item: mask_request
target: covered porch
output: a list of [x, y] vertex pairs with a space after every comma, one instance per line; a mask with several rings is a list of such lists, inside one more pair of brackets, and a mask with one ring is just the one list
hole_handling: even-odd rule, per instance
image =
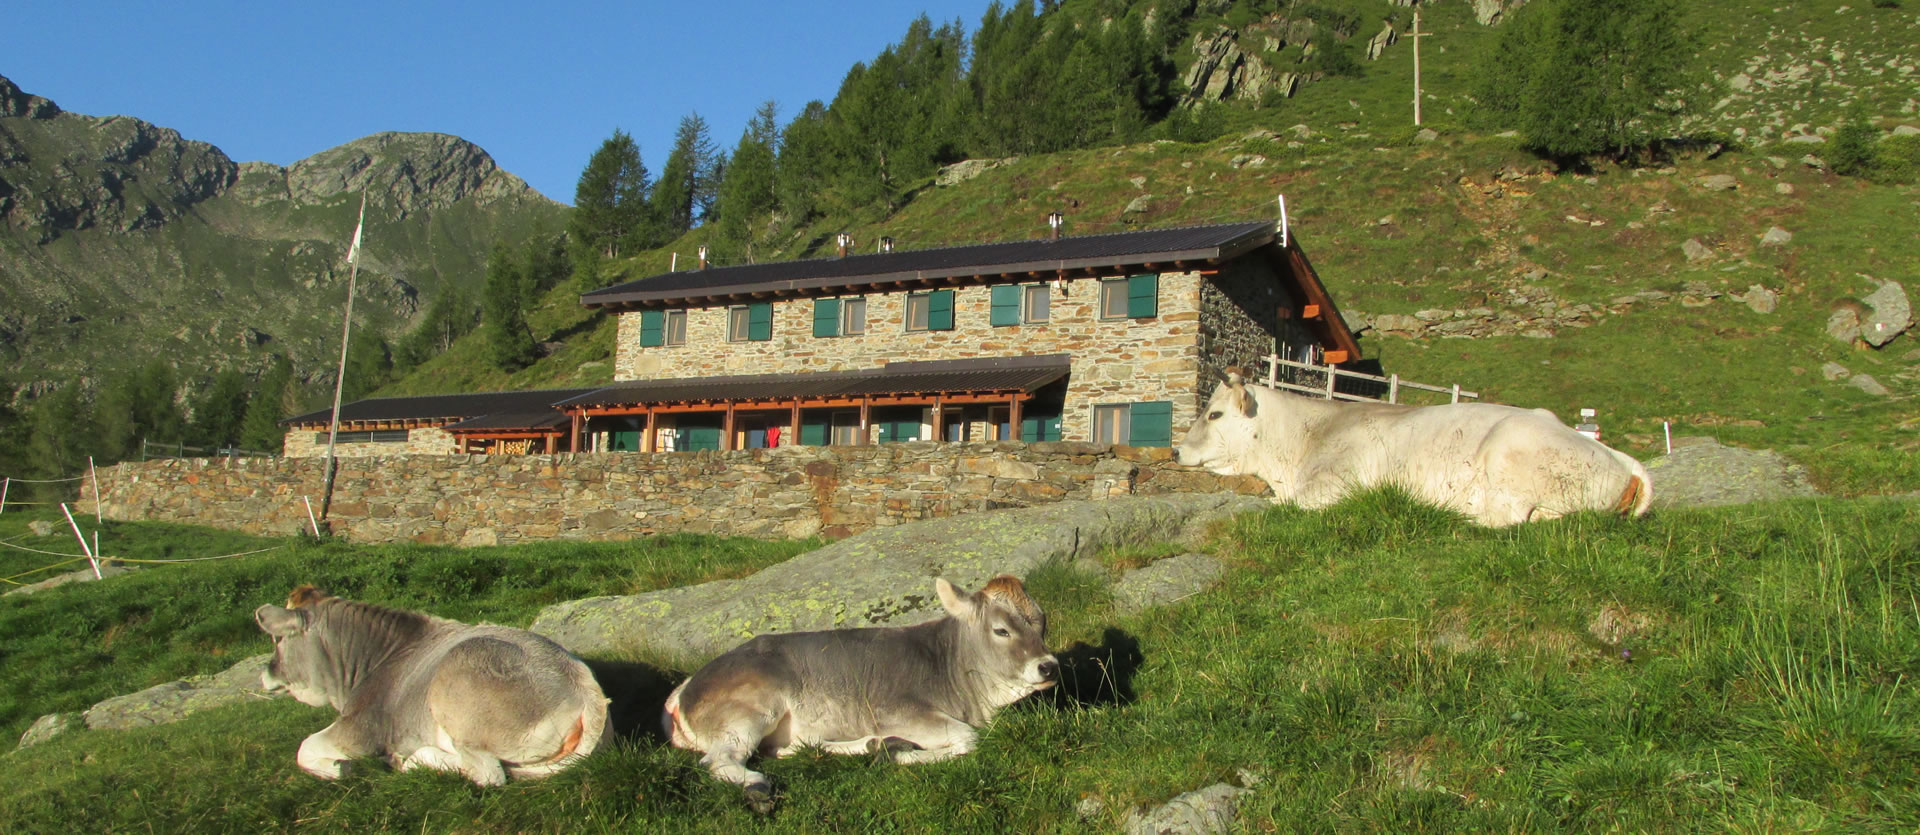
[[655, 452], [752, 449], [799, 445], [862, 445], [920, 440], [959, 442], [1049, 439], [1048, 428], [1058, 437], [1058, 419], [1069, 357], [1057, 355], [901, 363], [872, 370], [639, 381], [607, 387], [558, 404], [571, 422], [568, 445], [576, 450]]

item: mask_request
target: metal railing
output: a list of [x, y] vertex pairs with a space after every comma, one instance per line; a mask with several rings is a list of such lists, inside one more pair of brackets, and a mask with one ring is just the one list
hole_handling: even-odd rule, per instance
[[190, 446], [183, 443], [158, 443], [143, 440], [141, 444], [141, 461], [159, 458], [181, 458], [214, 457], [239, 458], [277, 457], [276, 453], [228, 447], [209, 448]]
[[[1458, 403], [1464, 398], [1478, 400], [1480, 393], [1464, 390], [1457, 384], [1450, 386], [1438, 386], [1403, 380], [1397, 374], [1382, 376], [1340, 369], [1332, 365], [1320, 365], [1284, 359], [1276, 355], [1269, 355], [1266, 359], [1268, 366], [1266, 385], [1271, 388], [1287, 390], [1333, 400], [1399, 402], [1401, 389], [1411, 389], [1448, 395], [1451, 402]], [[1359, 380], [1375, 388], [1384, 383], [1384, 396], [1352, 393], [1338, 390], [1339, 378]], [[1283, 373], [1282, 368], [1293, 369], [1292, 373]]]

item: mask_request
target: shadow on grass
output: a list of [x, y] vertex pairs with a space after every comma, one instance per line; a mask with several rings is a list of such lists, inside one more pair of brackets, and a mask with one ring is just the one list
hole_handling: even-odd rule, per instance
[[1125, 706], [1135, 701], [1132, 679], [1145, 660], [1136, 637], [1116, 627], [1107, 627], [1098, 646], [1077, 642], [1054, 655], [1061, 665], [1061, 683], [1049, 691], [1052, 705], [1060, 710], [1104, 706]]
[[644, 663], [631, 661], [583, 659], [609, 700], [609, 718], [615, 734], [621, 738], [635, 741], [644, 740], [663, 745], [667, 742], [660, 719], [666, 699], [677, 685], [688, 676], [684, 673], [666, 670]]

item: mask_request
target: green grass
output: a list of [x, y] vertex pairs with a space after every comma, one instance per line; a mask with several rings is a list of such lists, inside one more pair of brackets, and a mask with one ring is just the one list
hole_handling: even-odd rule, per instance
[[[578, 597], [633, 593], [745, 575], [804, 550], [809, 542], [764, 542], [750, 539], [670, 536], [609, 543], [554, 542], [510, 548], [462, 548], [412, 545], [362, 546], [298, 539], [265, 539], [180, 524], [109, 522], [101, 534], [102, 553], [132, 559], [180, 559], [274, 549], [235, 559], [153, 566], [100, 583], [71, 584], [27, 596], [9, 597], [0, 611], [0, 736], [15, 738], [39, 715], [81, 710], [97, 701], [189, 675], [217, 672], [250, 655], [270, 651], [270, 643], [252, 621], [252, 611], [263, 603], [282, 602], [294, 586], [310, 582], [340, 596], [432, 611], [453, 619], [525, 626], [546, 605]], [[72, 539], [21, 537], [28, 514], [0, 514], [0, 539], [67, 553], [78, 551]], [[4, 549], [0, 561], [9, 576], [59, 559]]]
[[[1244, 831], [1728, 830], [1909, 831], [1920, 824], [1920, 702], [1911, 685], [1920, 671], [1920, 504], [1891, 500], [1815, 500], [1656, 514], [1633, 522], [1593, 514], [1493, 531], [1381, 490], [1318, 513], [1279, 507], [1217, 528], [1212, 549], [1231, 566], [1218, 588], [1136, 616], [1117, 616], [1097, 574], [1051, 564], [1029, 577], [1030, 590], [1049, 610], [1069, 681], [1055, 700], [1034, 699], [1002, 713], [974, 754], [946, 764], [881, 766], [859, 757], [799, 756], [763, 763], [782, 793], [772, 818], [751, 816], [734, 789], [707, 778], [691, 756], [644, 737], [621, 741], [552, 780], [480, 790], [452, 776], [379, 770], [333, 784], [306, 777], [291, 762], [300, 739], [330, 721], [330, 712], [281, 701], [223, 708], [168, 727], [74, 735], [0, 758], [0, 818], [51, 831], [190, 830], [856, 832], [1115, 831], [1127, 812], [1245, 772], [1259, 778], [1240, 806]], [[439, 595], [425, 579], [407, 585], [412, 600]]]

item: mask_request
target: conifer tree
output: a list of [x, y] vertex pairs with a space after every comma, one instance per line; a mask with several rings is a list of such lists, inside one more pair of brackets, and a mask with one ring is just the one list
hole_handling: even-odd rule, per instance
[[40, 398], [33, 406], [31, 412], [31, 427], [27, 447], [29, 465], [37, 476], [48, 479], [71, 477], [84, 468], [90, 445], [96, 436], [89, 413], [81, 399], [77, 384], [69, 384], [61, 387]]
[[651, 245], [656, 235], [650, 222], [647, 200], [651, 184], [637, 144], [624, 131], [616, 130], [592, 156], [577, 182], [573, 212], [569, 218], [568, 233], [580, 248], [594, 251], [605, 257], [617, 257], [623, 249], [639, 249]]
[[283, 448], [284, 432], [277, 422], [289, 414], [288, 396], [292, 381], [292, 364], [285, 355], [278, 355], [271, 366], [258, 381], [248, 402], [240, 426], [240, 446], [249, 450], [275, 452]]
[[776, 203], [782, 207], [788, 227], [803, 225], [820, 213], [822, 194], [832, 160], [827, 125], [827, 106], [818, 99], [809, 102], [782, 131], [775, 166]]
[[536, 357], [536, 347], [524, 314], [527, 294], [523, 268], [503, 241], [495, 245], [488, 259], [482, 299], [482, 328], [485, 335], [489, 359], [496, 368], [510, 371], [525, 367]]
[[730, 256], [742, 251], [751, 238], [751, 227], [774, 209], [776, 198], [776, 162], [779, 133], [775, 103], [768, 101], [759, 106], [736, 147], [719, 188], [717, 218], [717, 238], [724, 252]]
[[1699, 38], [1683, 21], [1679, 0], [1554, 0], [1521, 8], [1481, 67], [1478, 100], [1495, 122], [1517, 128], [1531, 148], [1552, 157], [1571, 158], [1604, 154], [1623, 161], [1671, 136], [1686, 108], [1684, 89], [1690, 82]]
[[248, 405], [248, 387], [246, 377], [237, 370], [229, 368], [216, 373], [211, 383], [194, 398], [191, 436], [194, 443], [211, 448], [229, 447], [237, 443], [243, 418]]
[[674, 142], [658, 182], [654, 184], [650, 206], [663, 231], [664, 242], [689, 231], [700, 217], [702, 195], [710, 195], [712, 186], [707, 182], [714, 172], [716, 153], [705, 120], [694, 112], [681, 119]]

